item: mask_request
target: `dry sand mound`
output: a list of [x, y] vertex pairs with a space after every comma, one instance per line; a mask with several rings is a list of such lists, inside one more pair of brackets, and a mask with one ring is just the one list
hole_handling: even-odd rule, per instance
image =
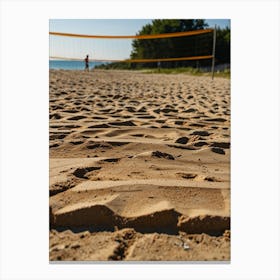
[[181, 231], [189, 233], [207, 233], [211, 235], [222, 235], [224, 231], [230, 228], [230, 217], [203, 215], [192, 217], [186, 217], [169, 206], [168, 203], [162, 201], [151, 208], [146, 207], [145, 212], [147, 213], [134, 213], [134, 217], [128, 217], [120, 216], [105, 204], [101, 204], [91, 203], [93, 204], [78, 203], [75, 205], [71, 205], [61, 209], [51, 215], [51, 227], [56, 228], [64, 227], [65, 228], [71, 228], [77, 230], [80, 228], [88, 228], [94, 231], [112, 231], [116, 228], [134, 228], [137, 232], [148, 233], [154, 232], [175, 234]]

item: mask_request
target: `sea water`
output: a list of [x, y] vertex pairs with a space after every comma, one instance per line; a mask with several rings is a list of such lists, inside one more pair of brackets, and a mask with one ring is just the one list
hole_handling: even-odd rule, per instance
[[[84, 70], [85, 68], [85, 62], [81, 61], [62, 60], [49, 60], [49, 69], [54, 69], [73, 70]], [[89, 69], [91, 69], [98, 65], [104, 64], [104, 62], [89, 62]]]

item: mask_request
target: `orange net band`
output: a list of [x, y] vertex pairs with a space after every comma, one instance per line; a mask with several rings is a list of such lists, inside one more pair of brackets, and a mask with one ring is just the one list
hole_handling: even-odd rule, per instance
[[73, 37], [86, 38], [107, 39], [151, 39], [166, 38], [179, 37], [195, 35], [213, 32], [213, 29], [204, 29], [202, 30], [198, 30], [182, 32], [168, 33], [161, 34], [141, 35], [95, 35], [75, 34], [70, 33], [54, 32], [49, 32], [50, 35], [61, 36]]
[[[142, 63], [157, 62], [178, 61], [195, 60], [208, 59], [212, 59], [213, 57], [212, 55], [208, 55], [206, 56], [198, 56], [188, 57], [172, 58], [168, 58], [148, 59], [127, 59], [123, 60], [109, 59], [89, 59], [90, 62], [117, 62], [136, 63]], [[84, 61], [84, 59], [75, 58], [55, 57], [51, 56], [50, 59], [65, 60], [80, 61]]]

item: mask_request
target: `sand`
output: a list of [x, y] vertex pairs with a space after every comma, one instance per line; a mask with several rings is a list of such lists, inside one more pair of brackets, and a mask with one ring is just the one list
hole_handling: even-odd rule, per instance
[[179, 74], [148, 74], [137, 71], [108, 71], [96, 70], [89, 72], [80, 71], [50, 70], [50, 144], [50, 260], [107, 261], [203, 261], [207, 260], [230, 261], [230, 79], [216, 78], [212, 81], [210, 77]]

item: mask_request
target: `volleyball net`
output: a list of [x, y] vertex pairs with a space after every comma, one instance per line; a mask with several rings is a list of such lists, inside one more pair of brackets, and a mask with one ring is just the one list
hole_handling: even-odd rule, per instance
[[94, 62], [112, 63], [115, 62], [138, 63], [151, 63], [155, 64], [174, 63], [181, 64], [188, 61], [209, 61], [214, 59], [215, 34], [215, 29], [203, 29], [183, 32], [145, 35], [94, 35], [78, 34], [55, 32], [49, 32], [50, 40], [50, 45], [49, 60], [70, 60], [83, 61], [86, 55], [89, 55], [89, 61]]

